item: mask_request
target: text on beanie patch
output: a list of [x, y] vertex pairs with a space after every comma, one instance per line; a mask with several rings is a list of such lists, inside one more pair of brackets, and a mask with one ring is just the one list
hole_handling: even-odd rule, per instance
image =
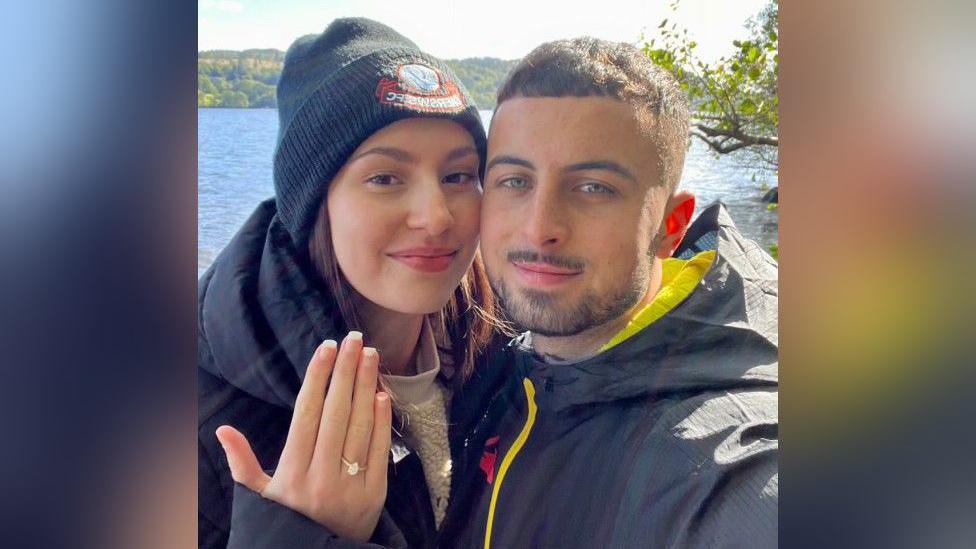
[[457, 84], [452, 81], [444, 79], [440, 72], [423, 64], [413, 63], [398, 66], [396, 80], [385, 78], [380, 80], [376, 90], [377, 99], [382, 103], [400, 106], [423, 112], [455, 112], [465, 108], [465, 103]]

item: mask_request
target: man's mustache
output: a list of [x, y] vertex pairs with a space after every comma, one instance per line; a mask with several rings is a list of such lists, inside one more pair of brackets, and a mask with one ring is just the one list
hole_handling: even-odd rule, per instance
[[507, 252], [506, 257], [509, 262], [520, 262], [543, 263], [559, 268], [575, 270], [584, 270], [586, 262], [580, 258], [559, 256], [550, 254], [541, 254], [537, 252], [529, 250], [515, 250]]

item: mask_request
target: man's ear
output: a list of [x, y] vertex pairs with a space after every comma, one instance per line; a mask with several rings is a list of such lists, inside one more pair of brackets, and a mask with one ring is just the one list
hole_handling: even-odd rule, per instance
[[695, 196], [689, 191], [677, 191], [669, 199], [662, 228], [663, 236], [656, 251], [656, 257], [663, 259], [670, 257], [681, 242], [689, 227], [695, 208]]

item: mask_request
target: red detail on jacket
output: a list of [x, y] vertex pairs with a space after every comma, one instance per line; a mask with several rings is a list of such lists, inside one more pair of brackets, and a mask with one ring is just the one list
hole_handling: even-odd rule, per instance
[[485, 473], [487, 483], [490, 484], [493, 482], [495, 473], [495, 466], [498, 454], [497, 445], [500, 438], [499, 436], [495, 436], [488, 439], [485, 444], [485, 449], [480, 461], [480, 468]]

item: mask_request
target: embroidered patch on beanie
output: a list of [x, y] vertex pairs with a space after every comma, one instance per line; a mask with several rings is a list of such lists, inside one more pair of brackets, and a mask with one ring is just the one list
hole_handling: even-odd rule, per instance
[[446, 77], [437, 69], [421, 63], [410, 63], [398, 66], [396, 79], [383, 78], [379, 81], [376, 91], [376, 97], [381, 103], [408, 108], [412, 110], [424, 112], [458, 112], [467, 106], [462, 93], [456, 83]]

